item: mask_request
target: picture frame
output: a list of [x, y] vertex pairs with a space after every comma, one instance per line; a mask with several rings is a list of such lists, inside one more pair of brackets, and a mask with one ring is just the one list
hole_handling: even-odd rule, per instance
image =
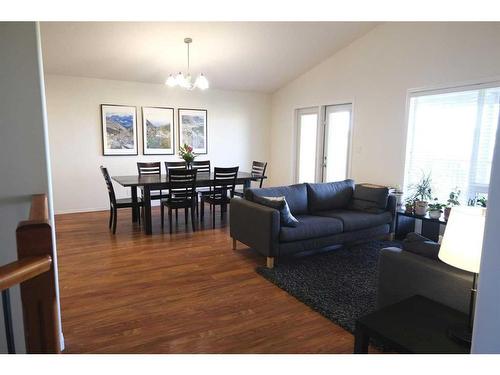
[[135, 106], [131, 106], [110, 104], [100, 104], [101, 114], [102, 146], [103, 156], [121, 156], [138, 155], [137, 120], [137, 110]]
[[205, 109], [178, 108], [178, 123], [179, 147], [185, 144], [193, 147], [193, 152], [196, 154], [208, 154], [208, 111]]
[[166, 107], [142, 107], [142, 124], [143, 154], [146, 155], [171, 155], [175, 154], [175, 138], [174, 115], [174, 108]]

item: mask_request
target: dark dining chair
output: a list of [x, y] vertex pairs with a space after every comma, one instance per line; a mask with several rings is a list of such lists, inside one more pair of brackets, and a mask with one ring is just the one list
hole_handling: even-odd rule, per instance
[[[252, 176], [256, 177], [256, 180], [259, 181], [259, 188], [262, 188], [263, 182], [264, 179], [267, 166], [267, 162], [265, 162], [253, 161], [252, 165], [252, 169], [251, 172]], [[234, 193], [235, 196], [243, 197], [244, 195], [244, 190], [242, 189], [236, 189]]]
[[[100, 169], [105, 180], [106, 186], [107, 186], [110, 204], [110, 209], [109, 228], [112, 229], [112, 233], [115, 234], [116, 232], [117, 218], [117, 210], [123, 208], [127, 208], [138, 209], [143, 206], [143, 202], [140, 197], [138, 201], [135, 205], [131, 198], [124, 198], [116, 199], [114, 188], [110, 177], [106, 167], [100, 166]], [[140, 222], [140, 215], [139, 216], [139, 224]]]
[[186, 162], [182, 161], [183, 162], [165, 162], [165, 166], [167, 174], [168, 177], [168, 175], [170, 170], [187, 169], [187, 165]]
[[[187, 168], [187, 166], [186, 162], [182, 161], [180, 162], [165, 162], [165, 165], [167, 176], [168, 177], [170, 171], [173, 170], [186, 170]], [[178, 220], [178, 211], [177, 209], [175, 210], [176, 220]]]
[[[161, 162], [137, 162], [137, 167], [139, 176], [149, 176], [156, 175], [161, 176]], [[156, 191], [151, 191], [150, 196], [150, 200], [158, 200], [164, 198], [162, 190]], [[142, 187], [140, 187], [141, 192], [142, 196], [144, 196]]]
[[188, 210], [191, 209], [191, 218], [192, 230], [195, 231], [195, 218], [196, 196], [196, 178], [197, 172], [196, 170], [178, 169], [174, 169], [169, 172], [168, 178], [169, 184], [169, 191], [168, 198], [161, 201], [161, 217], [162, 229], [164, 226], [164, 211], [166, 206], [168, 210], [169, 222], [169, 229], [172, 234], [172, 209], [178, 210], [184, 208], [185, 212], [185, 221], [186, 227], [188, 222]]
[[[211, 171], [211, 164], [210, 160], [205, 160], [201, 161], [193, 161], [192, 164], [192, 169], [196, 169], [199, 175], [200, 173], [204, 173], [209, 175]], [[196, 205], [197, 211], [197, 215], [199, 215], [198, 204], [198, 194], [201, 195], [207, 194], [209, 191], [209, 189], [204, 187], [202, 188], [197, 188], [197, 200]]]
[[215, 206], [221, 206], [221, 220], [230, 200], [234, 195], [236, 180], [238, 173], [239, 167], [220, 168], [216, 167], [214, 169], [214, 176], [208, 193], [201, 196], [201, 219], [203, 222], [204, 216], [204, 206], [205, 202], [211, 206], [212, 212], [212, 226], [215, 230]]
[[191, 165], [192, 165], [192, 169], [196, 169], [198, 172], [199, 173], [210, 173], [211, 169], [211, 165], [210, 160], [205, 160], [201, 161], [193, 161]]

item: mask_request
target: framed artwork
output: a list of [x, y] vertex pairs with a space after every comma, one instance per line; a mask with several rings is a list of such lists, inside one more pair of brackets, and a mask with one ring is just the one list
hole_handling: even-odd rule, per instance
[[138, 155], [137, 136], [136, 107], [130, 106], [101, 104], [102, 139], [103, 145], [103, 155]]
[[144, 155], [172, 155], [175, 153], [174, 144], [174, 109], [166, 107], [142, 107], [143, 148]]
[[187, 109], [179, 108], [178, 113], [179, 139], [180, 146], [186, 144], [193, 147], [193, 152], [196, 154], [207, 154], [208, 150], [207, 116], [207, 110], [199, 109]]

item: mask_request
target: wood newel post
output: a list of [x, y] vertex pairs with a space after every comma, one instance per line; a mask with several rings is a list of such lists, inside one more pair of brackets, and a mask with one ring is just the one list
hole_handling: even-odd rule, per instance
[[[26, 344], [27, 353], [60, 353], [59, 324], [55, 284], [54, 265], [53, 261], [50, 270], [20, 284]], [[32, 209], [29, 221], [20, 222], [16, 231], [17, 247], [19, 260], [36, 256], [53, 256], [53, 248], [51, 227], [46, 217], [46, 199], [35, 196], [32, 205], [45, 203], [45, 207]], [[45, 216], [45, 219], [41, 220], [41, 215]]]

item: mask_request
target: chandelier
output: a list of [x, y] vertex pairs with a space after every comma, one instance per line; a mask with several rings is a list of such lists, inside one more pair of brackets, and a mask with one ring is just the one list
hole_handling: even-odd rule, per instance
[[185, 75], [181, 72], [175, 75], [170, 74], [165, 83], [168, 87], [174, 87], [178, 86], [188, 90], [192, 90], [196, 88], [204, 90], [209, 88], [209, 83], [205, 76], [201, 72], [194, 82], [193, 81], [190, 72], [190, 60], [189, 47], [192, 42], [192, 38], [185, 38], [184, 41], [187, 47], [187, 74]]

